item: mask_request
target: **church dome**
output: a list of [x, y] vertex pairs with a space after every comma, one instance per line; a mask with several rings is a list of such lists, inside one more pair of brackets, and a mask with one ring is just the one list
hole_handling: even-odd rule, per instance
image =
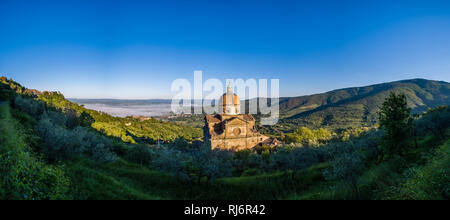
[[238, 96], [234, 93], [232, 88], [231, 85], [228, 85], [227, 90], [227, 92], [223, 94], [220, 100], [220, 101], [222, 108], [224, 114], [232, 115], [239, 114], [240, 112], [240, 101]]
[[238, 96], [237, 95], [233, 93], [234, 94], [230, 94], [224, 93], [222, 97], [223, 103], [221, 104], [226, 105], [240, 105], [240, 101]]

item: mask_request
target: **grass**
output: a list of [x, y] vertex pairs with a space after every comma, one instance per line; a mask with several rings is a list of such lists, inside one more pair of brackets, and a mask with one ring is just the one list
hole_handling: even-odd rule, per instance
[[[113, 167], [115, 165], [99, 165], [91, 161], [78, 160], [80, 161], [69, 163], [67, 165], [67, 173], [71, 181], [77, 183], [71, 192], [74, 199], [90, 199], [103, 200], [126, 199], [130, 200], [143, 199], [168, 199], [163, 197], [155, 195], [147, 190], [152, 186], [144, 186], [143, 183], [136, 183], [140, 179], [144, 180], [150, 176], [155, 177], [154, 173], [140, 169], [141, 170], [135, 170], [130, 167], [123, 167], [119, 169], [112, 168], [108, 168], [109, 166]], [[121, 172], [125, 172], [137, 174], [134, 178], [120, 176]]]
[[1, 150], [4, 152], [15, 150], [19, 151], [20, 150], [24, 150], [26, 147], [23, 136], [16, 128], [16, 124], [15, 122], [12, 118], [10, 112], [10, 106], [4, 103], [0, 105], [0, 138]]
[[38, 155], [36, 155], [26, 143], [27, 135], [23, 128], [11, 115], [9, 103], [0, 105], [0, 176], [2, 177], [0, 183], [0, 199], [28, 199], [32, 200], [37, 199], [64, 199], [69, 187], [69, 181], [65, 176], [63, 170], [58, 166], [48, 165], [43, 162]]
[[199, 199], [210, 200], [219, 199], [230, 200], [234, 199], [245, 200], [284, 199], [289, 195], [296, 192], [300, 192], [311, 186], [317, 182], [323, 180], [321, 172], [328, 164], [320, 164], [305, 170], [298, 172], [294, 180], [290, 179], [290, 172], [280, 172], [255, 176], [222, 178], [211, 184], [204, 182], [198, 185], [193, 185], [192, 188], [179, 182], [174, 178], [168, 175], [123, 160], [110, 164], [99, 165], [91, 161], [85, 160], [79, 160], [66, 165], [67, 173], [72, 182], [77, 182], [71, 193], [74, 199], [168, 199]]
[[301, 193], [308, 188], [318, 182], [323, 181], [322, 172], [329, 165], [325, 163], [322, 163], [296, 173], [294, 180], [291, 179], [291, 172], [279, 172], [271, 174], [266, 174], [254, 176], [225, 178], [220, 179], [207, 191], [209, 195], [205, 195], [200, 199], [212, 199], [217, 198], [230, 199], [253, 200], [278, 199], [292, 199], [290, 195]]

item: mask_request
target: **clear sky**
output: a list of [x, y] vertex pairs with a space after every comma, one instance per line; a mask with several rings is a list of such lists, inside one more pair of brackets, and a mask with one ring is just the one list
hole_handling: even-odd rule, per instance
[[411, 78], [423, 78], [450, 81], [450, 1], [402, 1], [398, 0], [350, 1], [341, 0], [329, 1], [231, 1], [118, 1], [77, 0], [40, 1], [0, 0], [0, 74], [10, 77], [27, 87], [42, 90], [57, 90], [72, 98], [169, 98], [174, 94], [169, 91], [172, 81], [178, 78], [193, 80], [193, 70], [203, 70], [203, 78], [244, 78], [278, 78], [280, 82], [280, 92], [282, 96], [295, 96], [323, 92], [344, 87], [359, 86]]

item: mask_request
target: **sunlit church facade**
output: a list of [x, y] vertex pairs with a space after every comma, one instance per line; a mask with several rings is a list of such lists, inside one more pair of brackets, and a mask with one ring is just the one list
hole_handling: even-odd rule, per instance
[[241, 114], [241, 107], [239, 98], [233, 91], [232, 87], [229, 85], [225, 94], [223, 94], [219, 101], [220, 113], [215, 115], [206, 115], [205, 117], [204, 136], [205, 142], [209, 143], [213, 149], [217, 148], [227, 150], [235, 150], [250, 149], [260, 145], [265, 145], [273, 147], [281, 144], [278, 140], [258, 133], [255, 128], [255, 120], [253, 116], [249, 114]]

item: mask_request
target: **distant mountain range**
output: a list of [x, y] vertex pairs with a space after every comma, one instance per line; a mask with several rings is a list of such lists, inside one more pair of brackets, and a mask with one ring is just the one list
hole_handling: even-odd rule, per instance
[[413, 79], [384, 83], [369, 86], [340, 89], [324, 93], [305, 96], [280, 98], [279, 102], [281, 119], [279, 124], [272, 127], [272, 129], [283, 131], [287, 131], [299, 126], [305, 126], [313, 128], [324, 127], [333, 129], [338, 128], [342, 128], [366, 126], [371, 126], [377, 122], [377, 112], [385, 98], [390, 92], [403, 93], [406, 95], [408, 104], [413, 112], [422, 112], [429, 108], [439, 105], [446, 105], [450, 104], [450, 83], [442, 81], [437, 81], [422, 79]]

